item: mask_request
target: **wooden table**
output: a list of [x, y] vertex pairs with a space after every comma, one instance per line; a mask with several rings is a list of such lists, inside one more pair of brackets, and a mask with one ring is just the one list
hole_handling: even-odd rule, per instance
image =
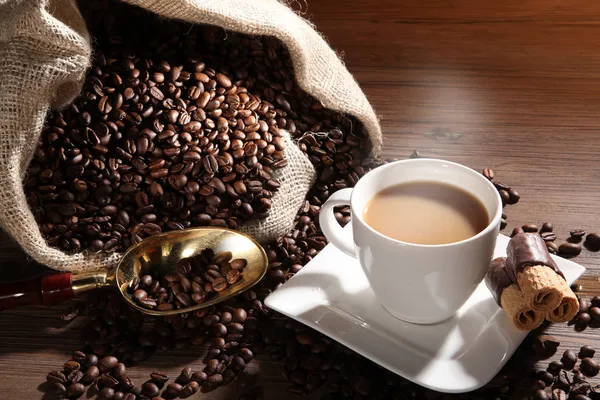
[[[600, 14], [600, 3], [590, 0], [507, 0], [503, 1], [459, 0], [380, 0], [376, 2], [322, 0], [307, 4], [294, 3], [324, 34], [362, 86], [380, 117], [385, 137], [385, 156], [405, 158], [416, 148], [424, 156], [442, 158], [463, 163], [477, 169], [492, 167], [500, 180], [515, 187], [522, 195], [522, 201], [507, 209], [509, 220], [507, 231], [526, 222], [553, 222], [562, 241], [571, 229], [600, 230], [600, 139]], [[36, 399], [42, 396], [36, 389], [48, 371], [59, 367], [79, 344], [77, 326], [65, 324], [58, 319], [60, 311], [34, 307], [0, 313], [0, 396], [5, 399]], [[286, 395], [287, 384], [279, 373], [280, 364], [261, 358], [249, 364], [247, 373], [234, 384], [202, 397], [208, 399], [230, 399], [256, 380], [265, 387], [265, 399], [280, 399]], [[143, 382], [151, 370], [160, 369], [176, 375], [181, 367], [201, 357], [202, 350], [171, 352], [166, 356], [155, 357], [130, 372], [134, 381]], [[5, 238], [1, 243], [0, 260], [8, 280], [39, 272], [12, 242]], [[579, 334], [565, 324], [552, 326], [547, 330], [563, 342], [559, 351], [584, 344], [600, 346], [599, 333], [591, 328]], [[585, 294], [599, 293], [600, 257], [586, 251], [577, 260], [589, 269], [582, 281]]]

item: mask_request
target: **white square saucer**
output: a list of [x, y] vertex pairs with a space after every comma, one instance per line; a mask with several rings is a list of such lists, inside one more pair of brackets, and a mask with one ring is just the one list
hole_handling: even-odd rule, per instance
[[[459, 393], [475, 390], [489, 382], [508, 360], [528, 333], [515, 329], [506, 315], [498, 306], [483, 281], [454, 317], [441, 323], [432, 325], [420, 325], [408, 323], [395, 318], [378, 303], [357, 260], [340, 251], [330, 243], [309, 263], [284, 285], [267, 297], [265, 303], [268, 307], [299, 321], [317, 330], [397, 374], [420, 385], [440, 392]], [[586, 270], [583, 266], [562, 258], [553, 256], [569, 283], [573, 283]], [[506, 235], [498, 235], [494, 257], [506, 256], [506, 249], [509, 239]]]

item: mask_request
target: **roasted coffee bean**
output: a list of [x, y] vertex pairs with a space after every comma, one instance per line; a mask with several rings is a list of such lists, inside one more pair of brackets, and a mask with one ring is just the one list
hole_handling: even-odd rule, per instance
[[186, 398], [191, 396], [198, 392], [200, 388], [200, 386], [198, 382], [192, 381], [187, 384], [183, 387], [179, 396], [182, 398]]
[[552, 375], [557, 376], [563, 368], [563, 366], [562, 362], [558, 361], [552, 361], [549, 365], [548, 364], [547, 371], [551, 373]]
[[595, 233], [588, 233], [585, 239], [584, 243], [585, 247], [591, 251], [599, 251], [600, 249], [600, 235], [599, 235]]
[[47, 375], [46, 380], [51, 383], [58, 383], [63, 384], [67, 381], [66, 376], [62, 372], [56, 371], [52, 371]]
[[577, 354], [572, 350], [566, 350], [563, 354], [561, 361], [563, 365], [564, 368], [570, 370], [574, 368], [577, 362]]
[[81, 376], [80, 382], [86, 385], [88, 385], [95, 381], [100, 375], [100, 371], [97, 366], [90, 366], [82, 377]]
[[533, 224], [526, 224], [522, 226], [523, 231], [526, 232], [533, 233], [538, 232], [539, 229], [537, 225]]
[[552, 390], [552, 400], [567, 400], [567, 398], [568, 398], [564, 390], [559, 389], [556, 389]]
[[581, 347], [578, 355], [580, 359], [582, 359], [588, 357], [593, 357], [595, 353], [595, 350], [591, 347], [587, 345], [585, 345]]
[[548, 358], [554, 355], [560, 343], [555, 337], [548, 335], [539, 335], [534, 337], [532, 345], [534, 351], [537, 356], [543, 358]]
[[158, 386], [155, 383], [151, 382], [147, 382], [142, 385], [142, 393], [146, 396], [151, 398], [159, 395], [160, 394], [160, 390]]
[[176, 378], [176, 383], [183, 385], [187, 384], [191, 380], [193, 373], [191, 367], [186, 367], [181, 371], [180, 375]]
[[[494, 171], [490, 168], [484, 168], [482, 172], [483, 175], [490, 181], [494, 179], [495, 175]], [[418, 157], [414, 157], [415, 158], [419, 158]], [[413, 157], [411, 156], [412, 159]], [[415, 151], [416, 153], [416, 150]], [[418, 156], [418, 153], [417, 154]]]
[[98, 394], [98, 399], [103, 400], [112, 400], [114, 396], [115, 392], [115, 390], [109, 387], [104, 387], [106, 388], [102, 388]]
[[587, 358], [583, 358], [580, 365], [580, 369], [582, 373], [586, 376], [591, 377], [596, 376], [600, 371], [600, 367], [596, 361], [589, 357], [585, 357]]
[[63, 383], [55, 382], [54, 382], [49, 386], [48, 393], [57, 395], [62, 397], [63, 396], [67, 393], [67, 389]]
[[168, 398], [174, 398], [178, 397], [181, 392], [183, 387], [180, 384], [173, 382], [169, 384], [168, 384], [163, 393], [163, 397]]
[[113, 356], [108, 356], [103, 358], [98, 362], [97, 366], [101, 373], [102, 372], [107, 372], [114, 368], [118, 362], [119, 362], [117, 358]]
[[81, 397], [85, 392], [85, 387], [83, 384], [79, 383], [75, 383], [70, 385], [66, 388], [66, 396], [70, 399], [76, 399]]
[[580, 229], [577, 229], [570, 231], [570, 235], [571, 239], [572, 239], [578, 242], [578, 241], [582, 240], [585, 235], [586, 232], [584, 230]]
[[71, 360], [72, 361], [68, 361], [63, 365], [63, 369], [66, 371], [80, 370], [80, 365], [77, 361]]
[[550, 400], [550, 396], [543, 390], [537, 390], [534, 394], [534, 399], [537, 400]]
[[541, 235], [542, 239], [546, 242], [551, 242], [556, 240], [557, 238], [556, 234], [552, 232], [543, 232], [545, 233], [541, 233]]
[[169, 379], [168, 375], [164, 373], [160, 372], [154, 372], [150, 374], [150, 377], [153, 383], [155, 383], [161, 389], [164, 385]]
[[574, 257], [580, 254], [582, 250], [582, 249], [581, 245], [574, 243], [564, 243], [559, 246], [559, 255], [563, 256], [564, 257]]

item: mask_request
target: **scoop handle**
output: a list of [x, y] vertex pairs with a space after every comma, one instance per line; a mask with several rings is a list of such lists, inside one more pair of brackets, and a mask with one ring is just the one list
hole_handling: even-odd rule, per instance
[[48, 275], [31, 280], [11, 283], [0, 284], [0, 310], [4, 310], [29, 305], [44, 305], [49, 306], [57, 304], [70, 299], [74, 296], [72, 285], [72, 273], [64, 273]]

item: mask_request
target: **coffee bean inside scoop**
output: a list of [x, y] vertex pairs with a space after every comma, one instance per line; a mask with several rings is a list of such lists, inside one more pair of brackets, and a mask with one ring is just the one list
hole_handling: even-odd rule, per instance
[[232, 252], [223, 252], [215, 253], [210, 249], [205, 249], [198, 255], [180, 260], [176, 268], [176, 272], [161, 277], [150, 271], [139, 278], [135, 278], [130, 281], [127, 292], [135, 303], [143, 307], [160, 311], [167, 311], [184, 308], [203, 303], [243, 278], [243, 271], [247, 264], [247, 259], [233, 259]]

